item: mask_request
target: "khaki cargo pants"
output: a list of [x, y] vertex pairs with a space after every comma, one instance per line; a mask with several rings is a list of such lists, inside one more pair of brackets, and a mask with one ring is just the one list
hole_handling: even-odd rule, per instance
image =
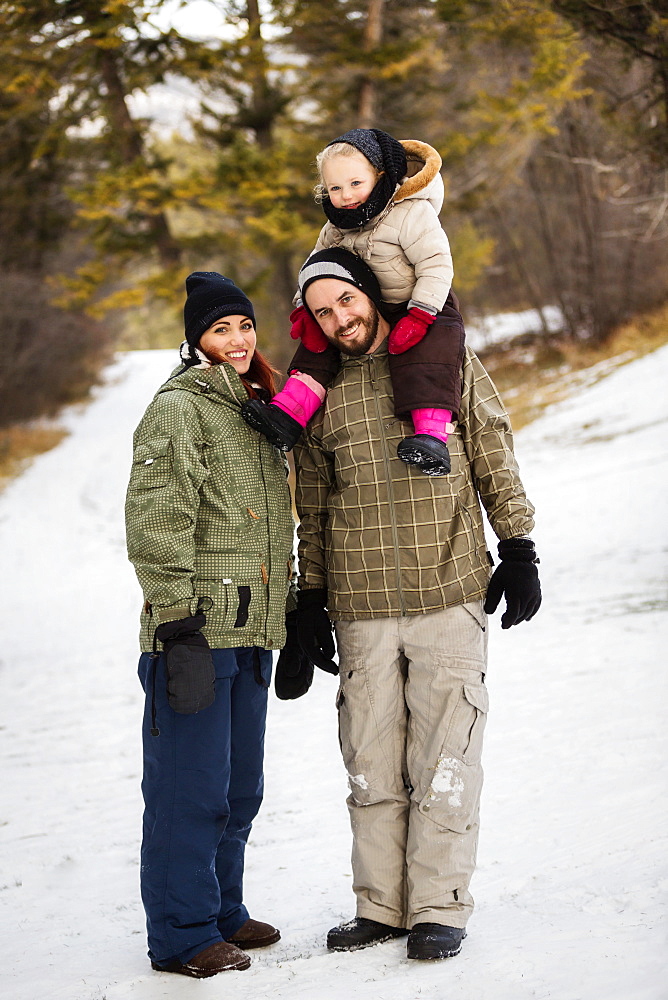
[[336, 623], [340, 669], [340, 686], [337, 698], [340, 742], [351, 790], [348, 801], [353, 836], [352, 865], [358, 915], [402, 928], [426, 921], [464, 928], [474, 905], [468, 888], [475, 866], [479, 819], [479, 803], [483, 775], [480, 759], [489, 697], [484, 683], [487, 647], [486, 616], [479, 601], [424, 615]]

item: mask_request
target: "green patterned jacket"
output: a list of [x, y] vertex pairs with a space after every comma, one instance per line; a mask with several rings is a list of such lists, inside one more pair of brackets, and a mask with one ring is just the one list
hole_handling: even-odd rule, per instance
[[294, 605], [292, 592], [294, 523], [283, 454], [241, 420], [240, 407], [248, 395], [231, 365], [223, 364], [208, 368], [178, 368], [156, 394], [135, 432], [133, 462], [126, 502], [126, 527], [128, 555], [136, 571], [145, 599], [141, 617], [141, 649], [152, 650], [154, 628], [161, 622], [194, 614], [201, 599], [208, 619], [204, 632], [212, 648], [251, 646], [278, 649], [285, 644], [285, 613]]

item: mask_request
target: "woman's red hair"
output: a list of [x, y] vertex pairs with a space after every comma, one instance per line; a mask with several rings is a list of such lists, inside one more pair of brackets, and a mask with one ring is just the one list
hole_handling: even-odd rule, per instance
[[247, 373], [240, 377], [249, 394], [250, 398], [257, 398], [258, 394], [253, 384], [253, 382], [272, 397], [276, 394], [276, 390], [275, 376], [282, 374], [268, 362], [259, 351], [256, 350], [253, 356]]

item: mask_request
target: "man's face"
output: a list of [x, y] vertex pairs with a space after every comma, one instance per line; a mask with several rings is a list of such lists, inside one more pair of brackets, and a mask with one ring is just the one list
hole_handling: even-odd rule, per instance
[[380, 315], [375, 306], [365, 294], [349, 283], [336, 278], [322, 278], [313, 282], [306, 291], [305, 300], [328, 340], [343, 353], [356, 357], [373, 352], [382, 342], [388, 331], [388, 324]]

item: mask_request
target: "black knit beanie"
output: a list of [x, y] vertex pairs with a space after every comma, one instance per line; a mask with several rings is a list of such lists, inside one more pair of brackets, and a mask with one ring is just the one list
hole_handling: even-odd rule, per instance
[[363, 225], [382, 211], [390, 200], [398, 184], [407, 173], [407, 159], [403, 145], [383, 130], [357, 128], [348, 131], [330, 142], [328, 146], [338, 143], [347, 143], [363, 154], [375, 168], [383, 172], [366, 202], [357, 209], [335, 209], [329, 198], [325, 198], [322, 203], [326, 216], [337, 228], [348, 229], [356, 228]]
[[184, 308], [185, 336], [190, 348], [194, 351], [202, 335], [216, 320], [229, 315], [240, 315], [248, 317], [255, 327], [255, 317], [252, 304], [242, 290], [230, 279], [216, 272], [205, 272], [195, 271], [186, 278], [186, 288], [187, 296]]
[[298, 275], [298, 286], [303, 304], [308, 308], [305, 297], [308, 287], [314, 282], [323, 278], [334, 278], [350, 283], [367, 295], [378, 309], [382, 311], [381, 289], [377, 277], [369, 266], [361, 257], [342, 247], [335, 247], [312, 254], [303, 265]]
[[393, 188], [405, 176], [407, 169], [407, 159], [403, 145], [396, 139], [380, 129], [372, 129], [354, 128], [331, 141], [328, 146], [338, 143], [347, 143], [360, 151], [372, 164], [376, 169], [384, 171], [388, 176]]

